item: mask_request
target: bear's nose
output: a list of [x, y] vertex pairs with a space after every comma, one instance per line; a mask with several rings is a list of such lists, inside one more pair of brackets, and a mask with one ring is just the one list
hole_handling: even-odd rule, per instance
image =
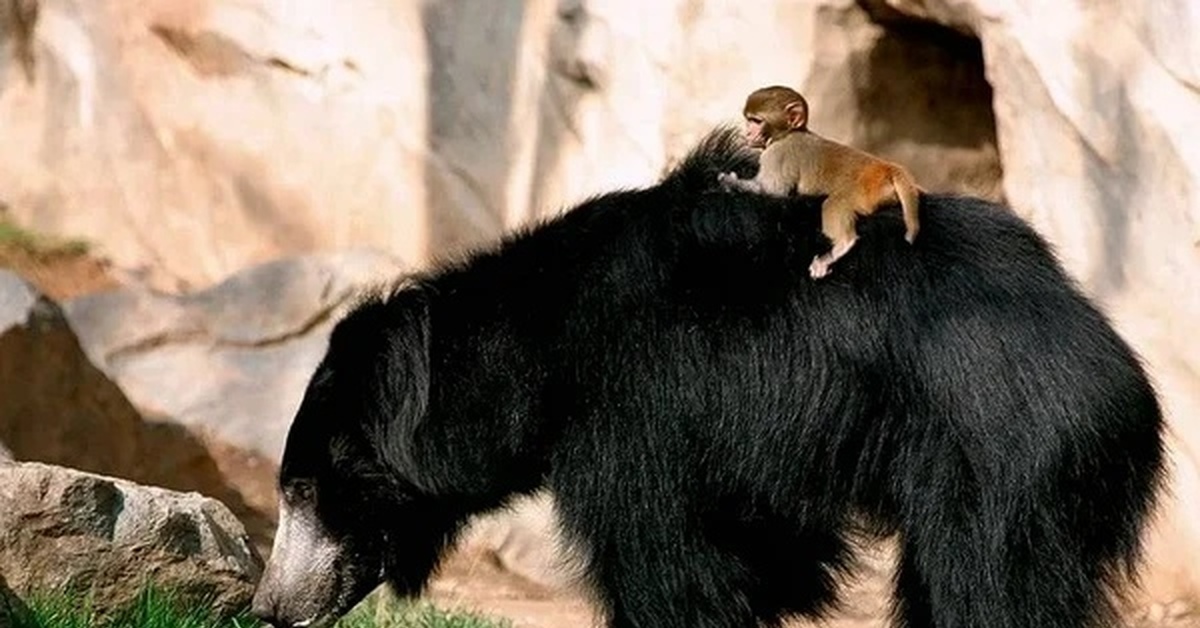
[[278, 618], [278, 606], [275, 597], [260, 590], [254, 597], [251, 606], [251, 614], [258, 619], [267, 624], [276, 628], [284, 628], [288, 625]]

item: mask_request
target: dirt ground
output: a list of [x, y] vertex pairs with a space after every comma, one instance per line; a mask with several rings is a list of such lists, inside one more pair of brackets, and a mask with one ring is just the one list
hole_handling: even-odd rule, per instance
[[464, 610], [499, 619], [507, 619], [514, 628], [586, 628], [598, 626], [593, 608], [583, 596], [555, 592], [504, 569], [494, 557], [487, 552], [462, 549], [447, 558], [428, 590], [427, 598], [440, 608]]
[[[509, 620], [513, 628], [600, 628], [595, 610], [584, 596], [553, 592], [503, 569], [494, 558], [483, 552], [458, 551], [446, 561], [439, 576], [431, 586], [428, 598], [439, 607], [472, 611], [492, 618]], [[881, 619], [885, 615], [888, 593], [886, 579], [869, 580], [864, 583], [852, 584], [845, 593], [847, 607], [832, 618], [823, 622], [789, 621], [784, 628], [887, 628], [888, 624]], [[1182, 601], [1169, 604], [1157, 604], [1148, 608], [1128, 609], [1122, 622], [1123, 628], [1200, 628], [1200, 615]]]

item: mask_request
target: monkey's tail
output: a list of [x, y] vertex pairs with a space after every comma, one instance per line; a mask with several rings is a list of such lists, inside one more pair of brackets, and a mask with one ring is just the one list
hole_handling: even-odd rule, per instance
[[906, 172], [901, 171], [893, 174], [891, 178], [891, 182], [901, 205], [904, 223], [906, 228], [905, 238], [910, 244], [914, 242], [919, 230], [919, 218], [918, 214], [920, 201], [920, 189], [910, 175]]

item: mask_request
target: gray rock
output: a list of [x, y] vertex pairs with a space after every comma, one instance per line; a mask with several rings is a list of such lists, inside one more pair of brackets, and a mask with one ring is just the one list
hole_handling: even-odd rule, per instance
[[15, 326], [26, 324], [39, 300], [40, 296], [34, 288], [18, 276], [8, 271], [0, 270], [0, 335]]
[[[282, 259], [248, 269], [204, 291], [178, 296], [140, 288], [128, 288], [80, 297], [63, 303], [64, 312], [89, 359], [131, 401], [141, 429], [168, 435], [173, 451], [146, 456], [167, 466], [155, 474], [123, 477], [150, 477], [153, 485], [200, 491], [223, 501], [246, 523], [260, 549], [268, 547], [276, 505], [274, 478], [286, 433], [310, 375], [323, 354], [328, 335], [340, 307], [368, 285], [394, 277], [402, 269], [396, 260], [381, 253], [362, 250]], [[26, 458], [14, 447], [18, 459]]]
[[232, 446], [275, 462], [281, 454], [286, 433], [309, 377], [323, 354], [329, 331], [340, 307], [369, 284], [395, 276], [402, 268], [394, 258], [366, 250], [283, 259], [257, 266], [229, 278], [210, 289], [179, 297], [139, 288], [124, 289], [80, 297], [64, 303], [65, 314], [91, 361], [112, 378], [145, 416], [181, 424]]
[[101, 613], [127, 605], [147, 582], [198, 601], [210, 600], [220, 612], [236, 612], [246, 608], [262, 569], [262, 560], [251, 543], [244, 527], [223, 504], [195, 493], [181, 493], [40, 463], [18, 463], [0, 467], [0, 568], [13, 592], [20, 596], [57, 591], [90, 592], [95, 609]]
[[144, 461], [139, 435], [141, 418], [117, 387], [91, 364], [65, 320], [59, 307], [39, 294], [19, 277], [7, 271], [0, 270], [0, 438], [10, 457], [69, 465], [97, 472], [120, 472], [127, 476], [140, 475]]
[[179, 490], [197, 491], [222, 501], [240, 515], [260, 538], [268, 535], [270, 524], [265, 516], [246, 505], [242, 492], [230, 486], [227, 477], [228, 469], [218, 465], [210, 446], [201, 436], [169, 421], [146, 420], [120, 389], [85, 354], [59, 306], [45, 298], [14, 274], [0, 270], [0, 321], [8, 321], [0, 327], [0, 458], [42, 462], [125, 478], [142, 483]]

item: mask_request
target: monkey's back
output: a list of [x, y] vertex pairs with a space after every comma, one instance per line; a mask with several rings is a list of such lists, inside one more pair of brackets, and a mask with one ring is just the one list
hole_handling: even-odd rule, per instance
[[761, 157], [761, 167], [774, 169], [780, 176], [789, 177], [789, 187], [799, 194], [829, 194], [844, 190], [861, 188], [873, 183], [876, 178], [889, 176], [895, 165], [888, 161], [856, 148], [826, 138], [810, 131], [794, 131], [775, 141], [765, 149]]

